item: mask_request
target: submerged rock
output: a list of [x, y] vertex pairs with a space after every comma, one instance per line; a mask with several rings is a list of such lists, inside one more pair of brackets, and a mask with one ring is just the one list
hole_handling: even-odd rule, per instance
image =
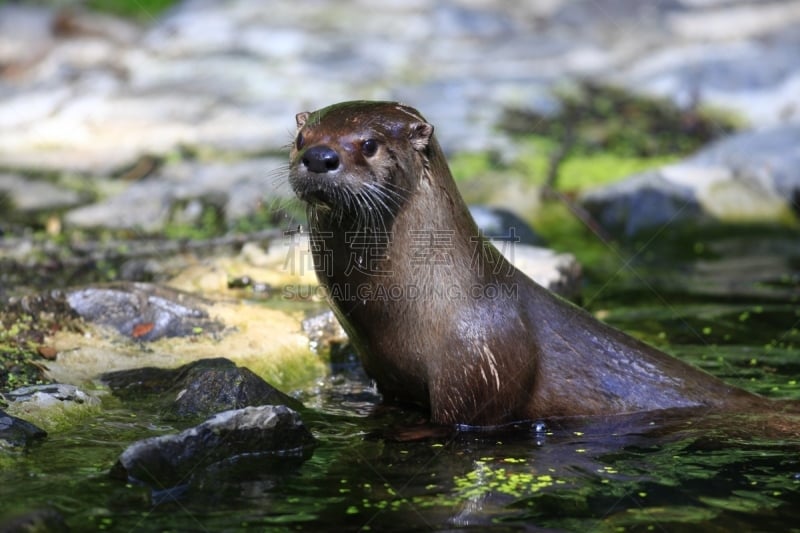
[[66, 533], [71, 531], [65, 520], [64, 516], [56, 510], [49, 508], [41, 508], [32, 510], [12, 517], [4, 521], [0, 521], [0, 532], [7, 533], [35, 533], [39, 532], [56, 533]]
[[666, 224], [677, 226], [728, 223], [780, 223], [792, 215], [793, 203], [800, 192], [800, 126], [794, 125], [760, 131], [742, 133], [715, 143], [683, 162], [638, 175], [622, 182], [588, 192], [582, 198], [583, 205], [605, 228], [613, 233], [629, 236], [661, 228]]
[[253, 460], [266, 457], [306, 457], [315, 441], [297, 413], [285, 406], [260, 406], [222, 412], [199, 425], [177, 434], [144, 439], [129, 446], [120, 456], [110, 473], [113, 478], [143, 483], [161, 489], [188, 484], [195, 478], [202, 478], [210, 469], [216, 472], [224, 471], [226, 464], [235, 464], [239, 458]]
[[207, 416], [222, 411], [260, 405], [285, 405], [295, 409], [302, 409], [302, 404], [274, 387], [248, 369], [236, 366], [232, 361], [224, 358], [215, 358], [196, 361], [174, 369], [155, 368], [151, 367], [105, 373], [101, 378], [112, 390], [114, 394], [124, 399], [143, 399], [160, 395], [163, 409], [179, 417]]
[[1, 410], [0, 411], [0, 448], [9, 447], [25, 446], [36, 440], [42, 439], [47, 436], [46, 432], [33, 424], [19, 418], [12, 416]]

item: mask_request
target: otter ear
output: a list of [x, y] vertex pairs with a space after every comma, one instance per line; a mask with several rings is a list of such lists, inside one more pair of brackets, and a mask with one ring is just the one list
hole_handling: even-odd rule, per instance
[[409, 138], [412, 146], [415, 150], [420, 151], [424, 150], [429, 145], [434, 129], [433, 125], [423, 122], [411, 123], [409, 130]]
[[307, 121], [310, 115], [310, 112], [301, 112], [296, 115], [296, 121], [298, 130], [299, 129], [303, 127]]

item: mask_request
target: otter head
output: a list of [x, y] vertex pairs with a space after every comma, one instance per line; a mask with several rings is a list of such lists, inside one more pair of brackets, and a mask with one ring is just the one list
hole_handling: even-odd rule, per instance
[[341, 223], [348, 223], [372, 229], [386, 229], [386, 217], [400, 209], [417, 186], [427, 167], [428, 153], [432, 141], [433, 127], [413, 108], [398, 103], [386, 102], [354, 101], [336, 104], [313, 112], [304, 112], [297, 115], [297, 133], [292, 147], [289, 180], [294, 191], [300, 199], [308, 203], [310, 215], [328, 211]]

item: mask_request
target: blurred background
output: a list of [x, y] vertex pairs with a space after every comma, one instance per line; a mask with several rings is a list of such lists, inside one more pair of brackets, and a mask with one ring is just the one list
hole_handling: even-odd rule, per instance
[[[28, 228], [54, 236], [70, 231], [125, 230], [140, 235], [202, 236], [270, 219], [259, 209], [288, 193], [280, 174], [297, 112], [351, 99], [393, 99], [414, 105], [434, 124], [468, 200], [505, 207], [534, 223], [543, 185], [574, 198], [606, 232], [629, 236], [670, 223], [723, 221], [785, 224], [796, 219], [800, 173], [800, 1], [709, 0], [547, 0], [536, 2], [480, 0], [366, 2], [357, 0], [276, 2], [191, 0], [27, 1], [5, 1], [0, 6], [0, 227], [8, 237]], [[712, 151], [695, 153], [716, 139], [734, 139]], [[602, 187], [637, 174], [631, 187]]]

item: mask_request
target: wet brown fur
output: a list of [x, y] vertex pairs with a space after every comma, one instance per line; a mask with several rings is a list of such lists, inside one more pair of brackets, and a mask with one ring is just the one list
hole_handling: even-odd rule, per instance
[[[457, 189], [432, 128], [415, 109], [397, 103], [364, 101], [339, 104], [297, 116], [299, 142], [292, 148], [289, 181], [300, 198], [308, 202], [308, 218], [320, 283], [331, 292], [331, 305], [349, 335], [367, 372], [376, 382], [386, 401], [412, 403], [429, 410], [434, 423], [490, 425], [555, 416], [606, 415], [676, 408], [747, 409], [770, 402], [726, 383], [600, 322], [581, 309], [544, 289], [514, 268], [493, 246], [482, 239]], [[301, 160], [313, 146], [327, 146], [339, 155], [339, 168], [323, 173], [309, 171]], [[444, 265], [421, 264], [413, 259], [419, 255], [419, 232], [444, 231], [453, 237], [447, 246], [425, 248], [426, 257], [442, 259]], [[369, 296], [391, 285], [418, 287], [420, 295], [446, 286], [451, 292], [424, 298], [376, 298]], [[494, 298], [470, 298], [472, 287], [516, 288], [516, 295]], [[364, 155], [365, 140], [376, 140], [379, 148], [374, 155]], [[348, 299], [358, 286], [368, 288], [367, 297]], [[369, 271], [362, 272], [352, 264], [359, 257], [368, 262]], [[352, 241], [353, 232], [366, 232], [366, 240]], [[466, 297], [453, 299], [453, 291]]]

